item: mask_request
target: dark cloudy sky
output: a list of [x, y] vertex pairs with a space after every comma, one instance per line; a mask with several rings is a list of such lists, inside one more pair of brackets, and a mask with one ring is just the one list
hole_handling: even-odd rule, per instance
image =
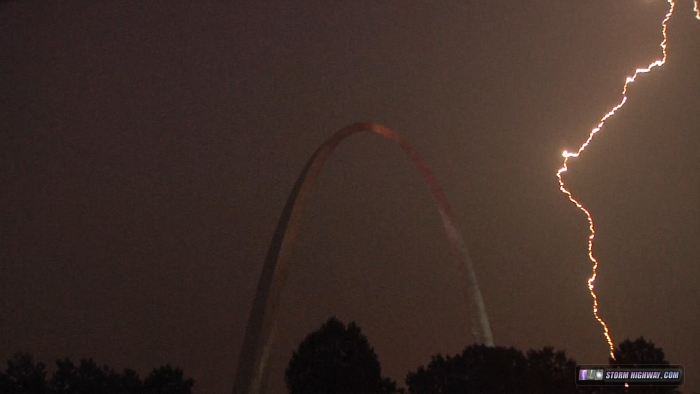
[[[375, 2], [372, 1], [245, 2], [4, 2], [0, 11], [0, 358], [22, 349], [48, 362], [60, 356], [91, 357], [119, 368], [130, 366], [142, 371], [170, 361], [197, 379], [197, 393], [230, 392], [243, 334], [263, 259], [288, 192], [309, 155], [331, 132], [361, 119], [381, 122], [408, 137], [432, 167], [448, 195], [475, 263], [497, 344], [525, 348], [549, 345], [564, 349], [582, 363], [606, 362], [607, 351], [584, 284], [591, 269], [585, 255], [586, 224], [582, 215], [559, 194], [554, 176], [563, 149], [578, 147], [598, 118], [617, 100], [626, 73], [659, 55], [660, 25], [667, 3], [661, 0]], [[644, 335], [666, 349], [667, 359], [687, 366], [686, 392], [700, 391], [700, 210], [697, 203], [700, 190], [700, 22], [692, 18], [692, 1], [680, 0], [671, 26], [667, 67], [638, 81], [628, 102], [581, 159], [573, 162], [567, 180], [599, 221], [599, 296], [615, 340]], [[282, 388], [282, 372], [295, 344], [330, 315], [357, 321], [375, 347], [386, 373], [402, 383], [407, 371], [427, 362], [432, 353], [455, 353], [471, 342], [469, 320], [439, 220], [425, 185], [398, 148], [375, 136], [362, 134], [345, 142], [326, 166], [309, 206], [281, 306], [279, 343], [273, 355], [273, 387]]]

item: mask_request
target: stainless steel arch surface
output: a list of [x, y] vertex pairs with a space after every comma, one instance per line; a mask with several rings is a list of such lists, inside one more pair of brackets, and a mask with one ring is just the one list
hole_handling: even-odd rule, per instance
[[413, 163], [428, 185], [441, 217], [444, 229], [454, 252], [457, 267], [468, 306], [471, 300], [472, 331], [476, 341], [490, 346], [494, 344], [490, 325], [471, 259], [461, 234], [454, 224], [449, 203], [444, 192], [438, 184], [431, 170], [413, 147], [395, 131], [376, 123], [355, 123], [338, 131], [323, 143], [309, 159], [298, 178], [289, 196], [280, 218], [266, 257], [248, 322], [240, 355], [234, 390], [234, 394], [257, 394], [263, 392], [265, 387], [269, 356], [275, 333], [279, 298], [288, 273], [290, 247], [298, 233], [300, 220], [305, 202], [325, 162], [341, 141], [350, 136], [362, 132], [373, 133], [398, 144]]

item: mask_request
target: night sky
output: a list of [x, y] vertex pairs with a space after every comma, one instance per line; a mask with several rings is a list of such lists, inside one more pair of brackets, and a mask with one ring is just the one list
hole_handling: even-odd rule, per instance
[[[0, 359], [23, 350], [50, 364], [58, 357], [90, 357], [118, 368], [134, 367], [143, 374], [163, 363], [177, 364], [196, 380], [196, 393], [227, 393], [232, 389], [242, 339], [264, 257], [285, 200], [306, 160], [326, 137], [355, 121], [378, 121], [406, 136], [429, 163], [446, 192], [473, 258], [497, 344], [525, 348], [551, 345], [565, 350], [580, 363], [607, 363], [607, 346], [590, 310], [585, 217], [558, 192], [555, 175], [564, 149], [574, 150], [619, 96], [625, 74], [659, 56], [660, 24], [668, 5], [660, 0], [377, 2], [375, 1], [246, 2], [3, 2], [0, 10]], [[343, 143], [328, 163], [309, 202], [281, 306], [279, 340], [272, 358], [272, 388], [283, 389], [283, 371], [294, 347], [331, 315], [357, 322], [376, 349], [385, 372], [403, 385], [404, 376], [438, 352], [455, 353], [471, 342], [467, 310], [441, 224], [427, 188], [399, 148], [377, 136], [362, 134]], [[616, 342], [644, 335], [665, 349], [668, 360], [686, 366], [685, 392], [700, 391], [700, 162], [700, 21], [693, 18], [691, 0], [679, 0], [670, 27], [668, 64], [634, 84], [628, 104], [608, 125], [580, 159], [572, 162], [566, 181], [597, 218], [600, 307]]]

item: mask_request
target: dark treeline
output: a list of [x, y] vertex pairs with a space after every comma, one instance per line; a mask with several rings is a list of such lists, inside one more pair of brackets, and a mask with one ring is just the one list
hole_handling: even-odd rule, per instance
[[[675, 388], [582, 388], [575, 385], [576, 362], [563, 351], [548, 347], [523, 351], [510, 347], [490, 347], [472, 344], [456, 355], [434, 354], [428, 363], [408, 372], [405, 378], [405, 387], [400, 387], [397, 382], [383, 375], [377, 355], [358, 325], [353, 322], [346, 325], [332, 316], [317, 330], [307, 335], [292, 355], [285, 372], [285, 381], [289, 394], [337, 394], [367, 394], [508, 393], [576, 393], [584, 394], [640, 392], [649, 393], [679, 393]], [[7, 361], [6, 368], [0, 371], [0, 394], [191, 394], [194, 381], [185, 377], [181, 369], [166, 365], [153, 369], [143, 380], [134, 370], [128, 369], [118, 372], [106, 365], [99, 365], [91, 359], [82, 359], [76, 364], [68, 358], [57, 360], [50, 376], [45, 364], [34, 361], [30, 354], [17, 353]], [[621, 342], [615, 349], [615, 360], [609, 360], [610, 365], [669, 365], [663, 350], [644, 338]]]
[[98, 365], [91, 359], [82, 359], [76, 364], [67, 358], [57, 360], [55, 370], [49, 378], [46, 365], [40, 362], [35, 362], [30, 354], [18, 353], [7, 361], [6, 369], [0, 372], [0, 393], [5, 394], [191, 394], [194, 383], [193, 379], [185, 378], [182, 370], [166, 365], [154, 369], [142, 380], [134, 370], [128, 369], [118, 372], [106, 365]]
[[[523, 351], [510, 347], [489, 347], [482, 345], [469, 345], [460, 353], [452, 356], [434, 355], [427, 364], [407, 373], [405, 380], [406, 388], [400, 388], [396, 382], [382, 374], [378, 358], [366, 337], [353, 321], [347, 325], [332, 317], [317, 330], [309, 334], [293, 353], [285, 373], [285, 379], [288, 391], [292, 394], [323, 393], [398, 393], [421, 394], [454, 393], [622, 393], [634, 392], [655, 393], [679, 393], [673, 388], [582, 388], [576, 386], [576, 362], [567, 356], [565, 352], [548, 347]], [[668, 365], [663, 350], [644, 338], [625, 340], [615, 350], [616, 360], [609, 360], [611, 365], [633, 364], [642, 365]]]

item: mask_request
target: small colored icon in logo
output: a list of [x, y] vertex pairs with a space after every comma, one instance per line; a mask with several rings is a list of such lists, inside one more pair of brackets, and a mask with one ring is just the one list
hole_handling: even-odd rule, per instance
[[599, 381], [603, 380], [604, 373], [604, 369], [580, 369], [579, 372], [579, 380], [583, 381], [588, 380]]

